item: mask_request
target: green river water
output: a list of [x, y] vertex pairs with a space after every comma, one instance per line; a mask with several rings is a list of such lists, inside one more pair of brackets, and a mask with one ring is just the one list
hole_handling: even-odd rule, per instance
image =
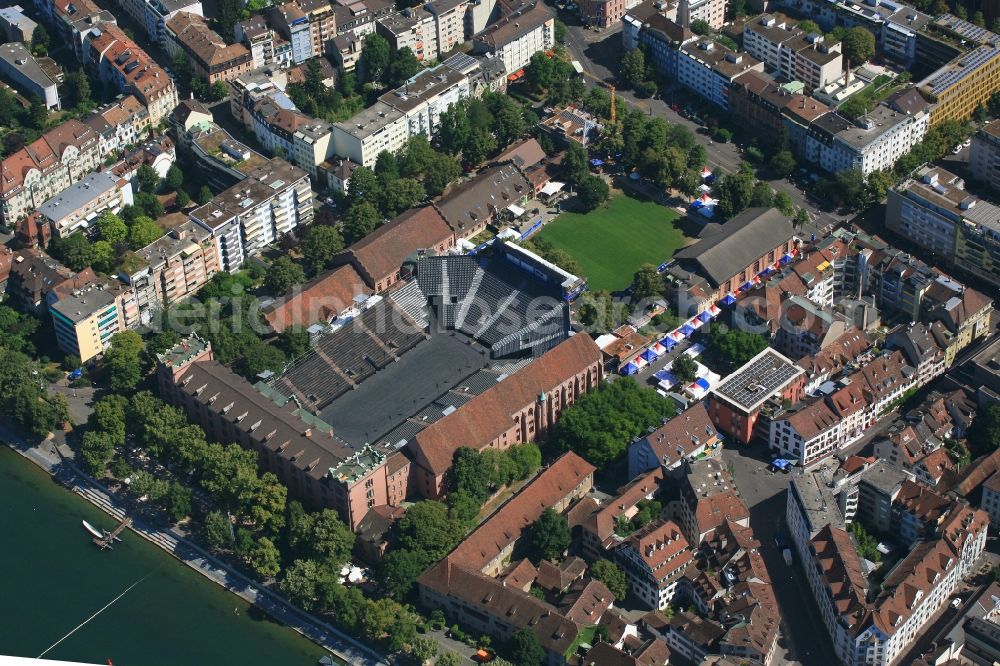
[[238, 666], [273, 665], [306, 666], [315, 664], [325, 651], [298, 634], [247, 609], [249, 605], [129, 531], [112, 551], [98, 551], [80, 524], [83, 519], [109, 530], [115, 525], [113, 519], [53, 481], [48, 475], [5, 445], [0, 448], [0, 654], [34, 658], [141, 578], [142, 582], [44, 657], [50, 659], [106, 664], [110, 658], [115, 666], [156, 666], [233, 664]]

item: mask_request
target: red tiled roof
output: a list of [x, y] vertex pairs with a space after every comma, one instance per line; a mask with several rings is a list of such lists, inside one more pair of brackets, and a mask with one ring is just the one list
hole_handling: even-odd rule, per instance
[[429, 248], [448, 241], [453, 237], [451, 229], [433, 205], [409, 210], [374, 231], [352, 245], [348, 250], [354, 257], [371, 281], [370, 286], [389, 275], [395, 274], [406, 259], [419, 249]]
[[567, 339], [528, 365], [417, 434], [411, 444], [417, 464], [439, 476], [450, 468], [455, 451], [463, 445], [478, 449], [492, 442], [514, 426], [513, 415], [535, 402], [541, 393], [546, 392], [601, 360], [600, 350], [588, 335], [578, 334]]
[[289, 295], [271, 304], [264, 308], [264, 317], [277, 333], [291, 326], [307, 326], [320, 320], [327, 321], [351, 306], [355, 296], [372, 294], [352, 265], [348, 264], [333, 269], [317, 277]]
[[447, 558], [455, 564], [469, 569], [480, 570], [491, 561], [507, 546], [521, 537], [522, 531], [533, 523], [546, 509], [555, 505], [570, 494], [597, 469], [574, 453], [568, 452], [555, 461], [457, 546]]

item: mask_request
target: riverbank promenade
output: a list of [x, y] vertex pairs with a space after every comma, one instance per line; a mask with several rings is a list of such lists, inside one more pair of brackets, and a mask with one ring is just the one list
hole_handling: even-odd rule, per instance
[[[296, 608], [278, 594], [259, 585], [242, 574], [231, 569], [174, 528], [168, 531], [152, 527], [138, 518], [134, 518], [131, 530], [148, 541], [158, 546], [203, 575], [319, 645], [347, 664], [363, 666], [388, 666], [384, 657], [332, 626]], [[0, 424], [0, 439], [22, 455], [49, 473], [62, 485], [90, 502], [117, 520], [122, 520], [126, 514], [123, 503], [102, 485], [76, 468], [71, 461], [72, 453], [65, 445], [59, 446], [51, 441], [44, 441], [34, 447], [5, 424]]]

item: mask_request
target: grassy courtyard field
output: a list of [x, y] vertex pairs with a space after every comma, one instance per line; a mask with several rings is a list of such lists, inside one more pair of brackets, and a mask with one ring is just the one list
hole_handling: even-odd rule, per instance
[[585, 214], [566, 212], [544, 227], [539, 233], [539, 237], [568, 252], [582, 268], [592, 290], [618, 291], [629, 286], [636, 270], [644, 263], [658, 265], [670, 259], [674, 252], [686, 244], [686, 236], [677, 224], [678, 212], [652, 202], [642, 201], [618, 194], [605, 206]]

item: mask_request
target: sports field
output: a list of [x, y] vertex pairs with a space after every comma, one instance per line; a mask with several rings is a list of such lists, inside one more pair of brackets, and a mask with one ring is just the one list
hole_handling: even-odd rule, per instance
[[585, 214], [566, 212], [545, 226], [539, 233], [539, 237], [568, 252], [580, 266], [588, 280], [590, 289], [614, 291], [624, 289], [631, 284], [635, 271], [644, 263], [658, 265], [670, 259], [674, 252], [685, 245], [686, 237], [676, 222], [679, 214], [674, 210], [652, 202], [641, 201], [624, 195], [617, 195], [607, 205]]

